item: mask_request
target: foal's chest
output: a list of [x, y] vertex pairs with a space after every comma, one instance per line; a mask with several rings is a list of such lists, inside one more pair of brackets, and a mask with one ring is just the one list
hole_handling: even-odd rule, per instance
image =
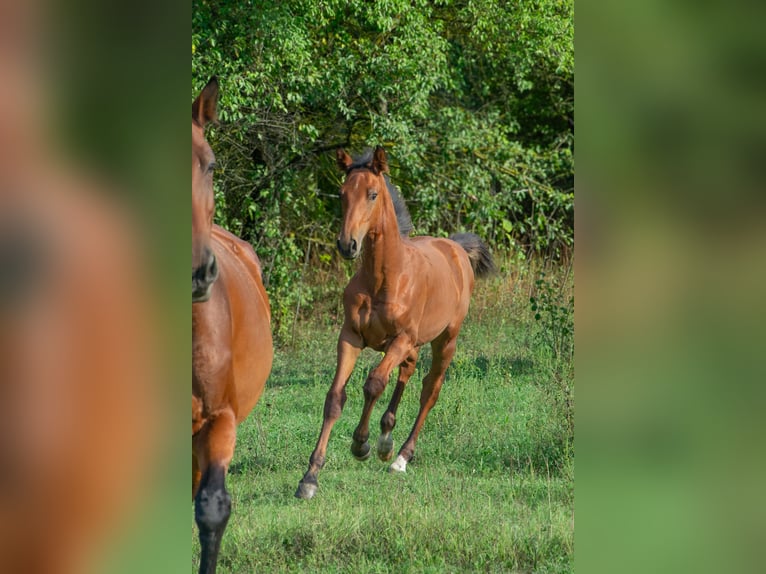
[[399, 303], [377, 299], [367, 295], [360, 298], [359, 304], [351, 313], [356, 318], [355, 325], [358, 333], [362, 336], [365, 346], [370, 347], [378, 351], [384, 351], [392, 340], [406, 330], [409, 323], [406, 313], [406, 308]]

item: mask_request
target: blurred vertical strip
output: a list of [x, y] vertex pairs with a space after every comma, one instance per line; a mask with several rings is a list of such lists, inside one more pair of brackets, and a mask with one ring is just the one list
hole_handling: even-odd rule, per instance
[[188, 115], [188, 81], [184, 73], [190, 5], [178, 2], [129, 2], [0, 0], [0, 572], [58, 574], [187, 571], [189, 553], [188, 426], [181, 427], [181, 391], [188, 388], [190, 326], [188, 281], [189, 175], [180, 171], [182, 103]]
[[577, 3], [577, 276], [577, 563], [577, 572], [762, 572], [762, 548], [766, 522], [764, 435], [766, 386], [764, 286], [766, 282], [766, 33], [766, 4], [755, 2], [584, 2]]

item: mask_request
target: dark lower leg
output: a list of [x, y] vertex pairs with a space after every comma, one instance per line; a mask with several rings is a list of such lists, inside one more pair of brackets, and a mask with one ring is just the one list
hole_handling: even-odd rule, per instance
[[420, 400], [420, 409], [409, 437], [400, 450], [397, 461], [406, 463], [410, 461], [414, 453], [416, 441], [428, 414], [437, 400], [443, 383], [446, 371], [454, 355], [456, 348], [456, 335], [449, 339], [443, 338], [432, 343], [432, 349], [433, 355], [431, 369], [424, 379]]
[[420, 409], [410, 434], [400, 450], [399, 454], [407, 463], [411, 460], [414, 453], [415, 445], [420, 432], [427, 416], [437, 399], [442, 385], [443, 378], [435, 379], [429, 374], [424, 380], [424, 384], [421, 394], [420, 405]]
[[354, 365], [362, 348], [361, 341], [344, 330], [341, 334], [338, 344], [338, 359], [335, 377], [326, 397], [324, 408], [322, 428], [315, 448], [310, 457], [308, 469], [299, 483], [295, 496], [304, 499], [309, 499], [313, 497], [316, 491], [318, 483], [317, 476], [325, 462], [326, 450], [332, 428], [342, 412], [346, 399], [345, 386], [353, 370]]
[[225, 488], [225, 479], [226, 469], [220, 466], [214, 466], [209, 468], [203, 477], [195, 499], [195, 520], [198, 526], [201, 550], [200, 574], [214, 574], [216, 570], [216, 564], [222, 538], [231, 513], [231, 499]]
[[324, 467], [326, 450], [332, 428], [342, 412], [346, 399], [346, 393], [345, 388], [337, 389], [331, 387], [326, 396], [323, 414], [323, 422], [317, 444], [309, 459], [309, 467], [300, 482], [295, 497], [304, 498], [310, 498], [314, 493], [318, 484], [318, 473]]
[[359, 460], [365, 460], [369, 457], [370, 451], [370, 447], [368, 442], [369, 434], [369, 422], [372, 410], [387, 384], [387, 378], [383, 378], [384, 373], [380, 373], [379, 369], [375, 369], [369, 375], [363, 389], [365, 401], [360, 421], [353, 434], [353, 439], [351, 447], [352, 454]]
[[351, 450], [353, 455], [360, 460], [364, 460], [369, 457], [370, 447], [368, 442], [369, 434], [369, 423], [373, 407], [385, 389], [393, 369], [412, 355], [413, 350], [407, 337], [400, 337], [390, 344], [382, 361], [370, 374], [365, 382], [364, 389], [365, 402], [359, 423], [354, 432]]
[[236, 440], [236, 419], [232, 410], [228, 409], [220, 412], [206, 424], [204, 429], [192, 438], [192, 447], [201, 476], [195, 497], [195, 520], [198, 526], [201, 546], [200, 574], [214, 574], [216, 570], [216, 563], [221, 542], [231, 511], [231, 499], [225, 488], [225, 476], [234, 451]]
[[399, 374], [396, 387], [386, 410], [381, 419], [380, 425], [381, 431], [377, 446], [378, 457], [385, 462], [391, 458], [393, 451], [393, 441], [391, 434], [396, 424], [396, 413], [404, 391], [409, 380], [414, 373], [417, 361], [418, 351], [417, 348], [400, 366]]

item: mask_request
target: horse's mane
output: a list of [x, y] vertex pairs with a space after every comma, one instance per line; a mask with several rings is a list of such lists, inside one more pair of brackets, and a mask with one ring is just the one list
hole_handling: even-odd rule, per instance
[[[411, 217], [405, 202], [397, 188], [391, 182], [387, 174], [384, 174], [384, 179], [395, 210], [396, 218], [400, 234], [407, 237], [414, 229]], [[366, 169], [370, 170], [372, 168], [373, 150], [368, 149], [360, 156], [354, 159], [346, 172], [350, 172], [355, 169]]]

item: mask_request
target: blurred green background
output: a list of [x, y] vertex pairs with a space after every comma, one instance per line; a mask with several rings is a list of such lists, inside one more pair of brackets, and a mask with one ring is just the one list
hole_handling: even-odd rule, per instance
[[[46, 95], [51, 108], [51, 128], [73, 169], [96, 173], [133, 209], [146, 256], [152, 264], [146, 275], [153, 289], [164, 384], [154, 398], [165, 412], [156, 441], [160, 453], [156, 462], [144, 471], [147, 486], [131, 520], [125, 523], [113, 547], [103, 549], [107, 562], [96, 571], [113, 573], [140, 572], [169, 574], [188, 570], [189, 446], [188, 412], [178, 405], [188, 405], [190, 321], [188, 282], [190, 208], [188, 198], [190, 180], [180, 156], [188, 143], [189, 96], [185, 64], [190, 6], [184, 2], [97, 2], [90, 0], [40, 3], [47, 82], [52, 90]], [[142, 424], [144, 414], [135, 412], [136, 425]]]
[[761, 31], [766, 9], [762, 3], [586, 2], [577, 2], [577, 117], [580, 128], [577, 185], [577, 422], [578, 428], [576, 570], [586, 572], [753, 572], [762, 570], [761, 552], [766, 504], [763, 493], [764, 304], [765, 253], [763, 161], [766, 144], [766, 37]]

